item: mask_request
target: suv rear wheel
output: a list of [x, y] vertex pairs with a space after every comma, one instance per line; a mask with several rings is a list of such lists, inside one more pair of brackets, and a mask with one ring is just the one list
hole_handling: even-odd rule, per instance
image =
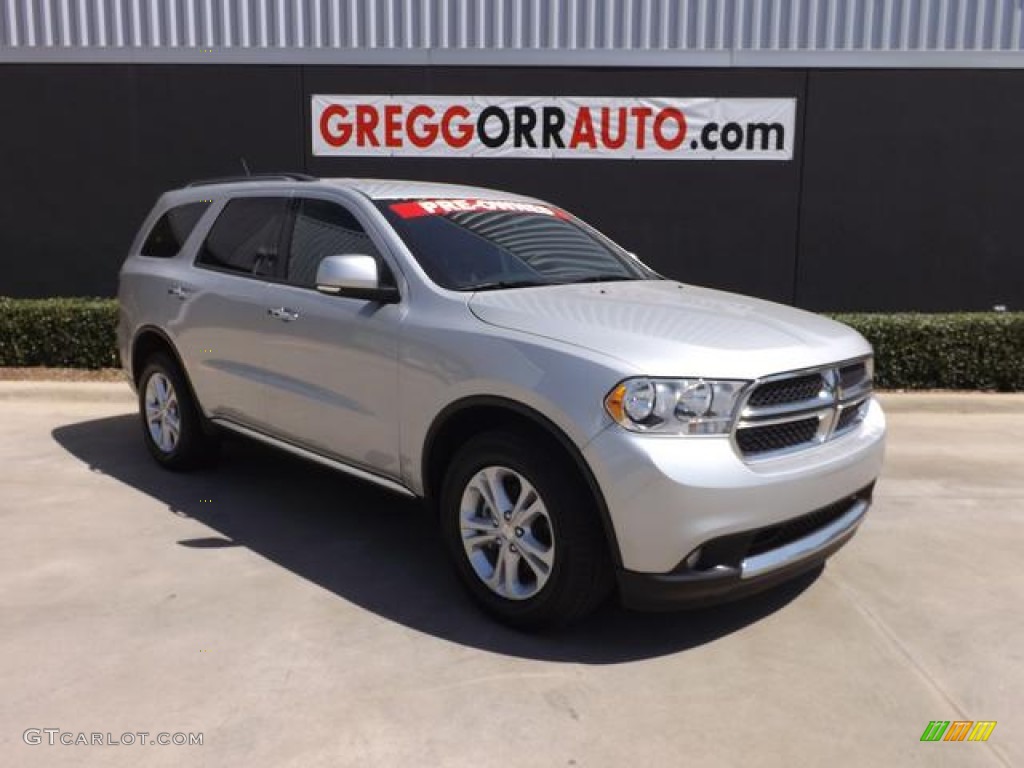
[[146, 363], [138, 384], [139, 409], [145, 443], [156, 461], [166, 468], [174, 470], [188, 470], [207, 464], [215, 457], [219, 446], [216, 438], [204, 432], [200, 412], [187, 381], [179, 366], [166, 353], [156, 353]]
[[516, 433], [492, 432], [471, 439], [456, 454], [449, 467], [441, 495], [441, 520], [444, 536], [459, 575], [477, 602], [490, 614], [511, 626], [535, 628], [568, 623], [592, 611], [610, 593], [612, 570], [601, 528], [591, 507], [591, 497], [571, 463], [558, 452]]

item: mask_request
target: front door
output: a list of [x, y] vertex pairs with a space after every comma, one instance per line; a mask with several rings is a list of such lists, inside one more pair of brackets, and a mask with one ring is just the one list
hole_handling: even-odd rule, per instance
[[329, 255], [364, 254], [377, 258], [382, 275], [391, 273], [370, 235], [351, 211], [335, 201], [307, 198], [294, 201], [294, 222], [286, 239], [288, 243], [284, 282], [269, 285], [267, 310], [275, 320], [266, 335], [263, 356], [268, 372], [268, 424], [277, 437], [392, 479], [400, 477], [399, 456], [397, 354], [402, 305], [321, 294], [314, 286], [318, 263]]

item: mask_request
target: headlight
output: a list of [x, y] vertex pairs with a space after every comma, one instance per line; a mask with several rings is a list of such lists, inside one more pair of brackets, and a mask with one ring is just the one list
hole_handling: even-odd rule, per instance
[[634, 378], [622, 382], [607, 395], [604, 402], [606, 410], [615, 421], [630, 431], [650, 433], [694, 435], [707, 435], [724, 434], [730, 431], [739, 398], [749, 381], [723, 381], [700, 379], [676, 379]]

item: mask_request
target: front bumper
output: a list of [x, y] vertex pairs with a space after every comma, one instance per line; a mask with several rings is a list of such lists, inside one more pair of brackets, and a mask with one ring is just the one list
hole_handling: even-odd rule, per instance
[[[680, 605], [699, 606], [735, 600], [775, 586], [817, 567], [851, 538], [864, 518], [870, 505], [871, 486], [840, 503], [844, 510], [830, 522], [799, 538], [794, 539], [774, 548], [738, 557], [731, 563], [720, 563], [710, 567], [688, 567], [684, 562], [673, 572], [665, 574], [638, 573], [621, 569], [617, 574], [623, 604], [636, 609], [655, 609]], [[730, 538], [746, 542], [746, 547], [759, 536], [758, 531]]]
[[[885, 420], [877, 401], [872, 400], [863, 423], [846, 435], [804, 451], [752, 463], [742, 461], [727, 438], [687, 438], [640, 435], [613, 427], [602, 433], [587, 446], [584, 454], [601, 488], [619, 547], [621, 591], [626, 604], [651, 607], [666, 603], [697, 603], [732, 599], [793, 577], [819, 564], [852, 537], [870, 504], [871, 489], [880, 470], [884, 452]], [[790, 531], [774, 544], [753, 537], [782, 529]]]

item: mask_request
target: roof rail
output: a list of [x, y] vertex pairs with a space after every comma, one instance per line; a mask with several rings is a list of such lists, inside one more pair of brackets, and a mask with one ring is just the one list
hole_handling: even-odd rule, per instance
[[317, 177], [301, 173], [295, 173], [287, 172], [285, 173], [259, 174], [240, 176], [231, 176], [197, 180], [188, 183], [186, 187], [194, 187], [218, 184], [248, 182], [275, 181], [318, 181]]

